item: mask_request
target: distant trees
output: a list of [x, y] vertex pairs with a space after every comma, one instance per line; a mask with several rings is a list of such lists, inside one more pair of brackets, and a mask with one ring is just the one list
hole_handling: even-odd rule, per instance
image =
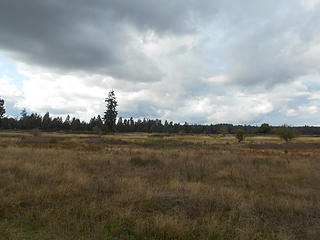
[[[260, 131], [260, 127], [247, 125], [215, 124], [206, 125], [182, 123], [176, 123], [171, 121], [156, 119], [144, 119], [125, 118], [121, 117], [117, 119], [117, 124], [115, 117], [111, 130], [123, 133], [132, 132], [159, 133], [178, 133], [201, 134], [227, 134], [236, 133], [236, 129], [242, 129], [245, 133], [244, 138], [246, 134], [255, 134]], [[0, 129], [16, 129], [31, 130], [37, 128], [46, 131], [74, 131], [78, 132], [82, 131], [95, 132], [101, 132], [106, 130], [106, 124], [105, 119], [100, 116], [93, 117], [87, 122], [74, 117], [67, 116], [63, 121], [62, 117], [56, 117], [52, 116], [48, 113], [42, 115], [34, 113], [29, 114], [25, 110], [21, 112], [21, 118], [4, 117], [2, 114]], [[285, 127], [269, 126], [273, 129], [269, 134], [278, 134], [283, 140], [288, 141], [292, 140], [296, 135], [298, 133], [304, 135], [312, 135], [310, 134], [320, 135], [320, 127], [312, 127], [308, 126], [296, 127]]]
[[41, 128], [42, 119], [41, 115], [40, 115], [33, 113], [30, 115], [29, 116], [25, 109], [21, 112], [21, 116], [18, 123], [19, 124], [19, 128], [24, 129], [30, 129]]
[[100, 132], [98, 133], [102, 132], [104, 127], [103, 120], [102, 120], [100, 115], [99, 115], [96, 117], [91, 118], [90, 122], [89, 123], [89, 128], [95, 132]]
[[103, 131], [112, 132], [116, 131], [121, 133], [132, 132], [159, 133], [179, 133], [202, 134], [230, 134], [235, 133], [236, 139], [240, 142], [244, 141], [246, 134], [266, 133], [278, 134], [280, 138], [288, 142], [295, 137], [297, 133], [305, 135], [320, 134], [320, 127], [307, 126], [293, 127], [284, 126], [280, 127], [275, 126], [271, 127], [268, 123], [263, 123], [260, 127], [247, 125], [234, 125], [224, 123], [220, 124], [200, 125], [202, 124], [176, 123], [171, 121], [156, 119], [147, 119], [121, 118], [117, 118], [118, 113], [117, 108], [118, 104], [113, 90], [108, 93], [108, 97], [105, 99], [106, 105], [106, 110], [103, 117], [99, 115], [92, 118], [87, 122], [74, 117], [72, 119], [68, 114], [64, 121], [61, 117], [52, 117], [49, 112], [42, 115], [35, 113], [28, 114], [25, 108], [22, 110], [20, 118], [4, 117], [5, 112], [4, 104], [4, 100], [0, 98], [0, 129], [17, 129], [28, 130], [37, 129], [45, 131], [64, 131], [89, 132], [102, 133]]
[[271, 128], [269, 124], [265, 123], [262, 123], [264, 124], [260, 124], [262, 125], [258, 128], [257, 133], [266, 134], [270, 133], [272, 129]]
[[108, 132], [114, 132], [116, 129], [116, 120], [118, 112], [117, 112], [116, 108], [118, 105], [116, 99], [115, 94], [113, 90], [111, 90], [110, 92], [109, 90], [108, 96], [105, 100], [106, 104], [107, 102], [106, 109], [107, 107], [104, 117], [104, 122], [105, 130]]

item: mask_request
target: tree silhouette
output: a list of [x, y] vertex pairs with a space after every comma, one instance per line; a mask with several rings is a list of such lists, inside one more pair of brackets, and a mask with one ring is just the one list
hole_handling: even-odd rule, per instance
[[42, 129], [47, 130], [49, 130], [51, 127], [52, 120], [48, 111], [43, 117], [42, 120]]
[[5, 112], [4, 104], [4, 100], [0, 98], [0, 118], [1, 120], [4, 115], [6, 111]]
[[116, 118], [118, 113], [116, 109], [116, 108], [118, 105], [116, 99], [115, 94], [113, 90], [112, 90], [108, 93], [108, 97], [104, 100], [107, 104], [106, 109], [107, 107], [104, 117], [104, 122], [105, 130], [108, 132], [114, 132], [116, 127]]
[[67, 117], [66, 116], [64, 123], [63, 121], [63, 126], [64, 130], [70, 130], [71, 124], [70, 117], [68, 114]]
[[0, 129], [2, 126], [2, 119], [6, 111], [5, 112], [4, 104], [4, 100], [0, 98]]

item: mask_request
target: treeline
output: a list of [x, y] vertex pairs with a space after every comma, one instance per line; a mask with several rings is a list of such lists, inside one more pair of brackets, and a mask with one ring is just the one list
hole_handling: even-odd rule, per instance
[[[131, 118], [127, 119], [121, 117], [117, 119], [115, 126], [115, 131], [122, 133], [138, 132], [153, 133], [177, 133], [181, 134], [185, 133], [196, 134], [232, 134], [238, 129], [242, 129], [248, 134], [276, 134], [278, 126], [270, 126], [267, 124], [263, 124], [260, 126], [221, 124], [200, 125], [200, 124], [177, 123], [166, 121], [162, 121], [159, 119], [135, 119]], [[35, 113], [29, 114], [25, 111], [22, 111], [20, 118], [3, 117], [0, 121], [0, 129], [9, 129], [26, 130], [39, 129], [45, 131], [57, 131], [90, 132], [106, 132], [103, 118], [99, 115], [90, 119], [89, 123], [74, 117], [72, 119], [69, 115], [64, 119], [61, 117], [51, 117], [49, 112], [42, 116]], [[302, 127], [290, 127], [300, 134], [310, 135], [315, 134], [320, 134], [320, 127], [315, 127], [306, 126]]]
[[[28, 114], [25, 109], [21, 112], [21, 118], [4, 117], [6, 112], [4, 105], [4, 100], [0, 98], [0, 129], [17, 129], [26, 130], [39, 129], [45, 131], [86, 132], [93, 132], [97, 133], [110, 132], [128, 133], [133, 132], [158, 133], [203, 134], [232, 134], [240, 130], [244, 133], [249, 134], [277, 134], [280, 127], [278, 126], [270, 126], [269, 124], [265, 123], [260, 126], [221, 124], [216, 124], [204, 125], [183, 123], [185, 124], [164, 121], [164, 122], [159, 119], [149, 119], [117, 118], [118, 113], [116, 109], [118, 105], [116, 99], [114, 91], [112, 89], [105, 100], [106, 104], [106, 111], [103, 117], [99, 116], [91, 118], [89, 122], [83, 121], [74, 117], [72, 118], [68, 115], [63, 121], [63, 117], [51, 117], [48, 111], [44, 116], [34, 113]], [[312, 135], [313, 134], [320, 134], [320, 127], [311, 127], [307, 126], [301, 127], [290, 127], [286, 126], [287, 129], [292, 130], [298, 134]]]

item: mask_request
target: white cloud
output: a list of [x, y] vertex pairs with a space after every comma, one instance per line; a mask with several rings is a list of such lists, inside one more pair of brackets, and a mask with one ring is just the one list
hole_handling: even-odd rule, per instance
[[303, 6], [307, 7], [308, 8], [312, 8], [310, 9], [314, 8], [318, 3], [319, 5], [319, 0], [301, 0]]
[[[26, 107], [31, 111], [43, 113], [49, 111], [58, 114], [70, 114], [86, 119], [98, 114], [104, 114], [104, 99], [109, 89], [114, 89], [118, 98], [120, 114], [137, 117], [154, 117], [182, 122], [186, 121], [200, 123], [222, 122], [241, 123], [260, 123], [268, 120], [281, 124], [287, 119], [300, 123], [309, 118], [316, 122], [319, 114], [320, 96], [320, 68], [317, 63], [320, 62], [320, 35], [316, 29], [320, 29], [319, 1], [311, 0], [262, 1], [245, 0], [238, 3], [230, 0], [224, 1], [166, 1], [168, 9], [161, 3], [152, 3], [142, 0], [125, 4], [109, 0], [110, 10], [102, 9], [99, 1], [91, 3], [93, 14], [88, 14], [84, 20], [81, 16], [88, 6], [83, 2], [76, 6], [74, 18], [68, 14], [72, 4], [62, 2], [58, 7], [57, 16], [48, 14], [57, 9], [46, 5], [37, 6], [52, 18], [48, 23], [45, 19], [38, 21], [41, 16], [29, 14], [35, 10], [31, 5], [27, 9], [25, 18], [34, 20], [38, 25], [29, 34], [25, 34], [28, 27], [19, 21], [13, 22], [11, 27], [5, 25], [5, 21], [0, 21], [0, 25], [4, 30], [0, 37], [0, 50], [5, 57], [11, 57], [17, 66], [17, 72], [27, 77], [20, 89], [9, 78], [0, 78], [0, 96], [16, 100], [18, 108]], [[0, 16], [0, 20], [13, 17], [5, 13]], [[66, 26], [61, 19], [68, 20]]]
[[13, 82], [13, 80], [8, 77], [4, 76], [0, 77], [0, 97], [12, 101], [16, 100], [20, 98], [22, 94], [20, 90], [19, 91], [17, 87]]
[[294, 117], [298, 115], [297, 111], [294, 109], [288, 109], [286, 112], [286, 116], [289, 117]]

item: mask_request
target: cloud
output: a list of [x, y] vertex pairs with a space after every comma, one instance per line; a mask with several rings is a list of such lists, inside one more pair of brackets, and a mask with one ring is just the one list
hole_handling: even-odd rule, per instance
[[5, 76], [1, 76], [3, 77], [0, 77], [0, 87], [1, 85], [0, 92], [0, 98], [4, 98], [13, 101], [11, 100], [15, 100], [20, 97], [21, 97], [21, 91], [18, 90], [15, 84], [13, 84], [11, 79]]
[[317, 30], [320, 26], [320, 8], [319, 1], [313, 0], [254, 1], [246, 0], [239, 2], [228, 0], [203, 1], [189, 0], [154, 1], [146, 0], [128, 1], [120, 0], [66, 1], [38, 0], [24, 2], [13, 0], [1, 0], [0, 5], [0, 54], [5, 58], [10, 58], [15, 64], [20, 75], [27, 77], [19, 87], [12, 76], [2, 77], [0, 93], [16, 101], [16, 107], [27, 107], [31, 111], [44, 112], [49, 111], [59, 114], [69, 113], [87, 119], [93, 115], [104, 113], [104, 98], [109, 89], [115, 89], [119, 102], [119, 112], [125, 116], [144, 117], [155, 117], [183, 122], [209, 123], [214, 122], [249, 123], [259, 123], [265, 121], [281, 124], [285, 121], [295, 124], [303, 122], [310, 116], [312, 124], [317, 122], [320, 86], [319, 81], [320, 68], [316, 63], [320, 62], [320, 35]]
[[37, 0], [26, 3], [5, 0], [0, 2], [0, 25], [1, 33], [0, 38], [1, 48], [4, 52], [8, 53], [15, 59], [65, 72], [80, 71], [98, 73], [130, 81], [155, 81], [160, 79], [162, 75], [153, 59], [143, 51], [143, 42], [146, 35], [151, 31], [161, 35], [172, 34], [185, 34], [194, 30], [195, 26], [191, 23], [214, 13], [205, 9], [205, 5], [194, 0], [184, 1], [164, 1], [160, 2], [143, 0], [134, 1], [112, 0], [106, 1], [96, 0], [88, 2], [71, 0], [65, 1], [43, 1]]

